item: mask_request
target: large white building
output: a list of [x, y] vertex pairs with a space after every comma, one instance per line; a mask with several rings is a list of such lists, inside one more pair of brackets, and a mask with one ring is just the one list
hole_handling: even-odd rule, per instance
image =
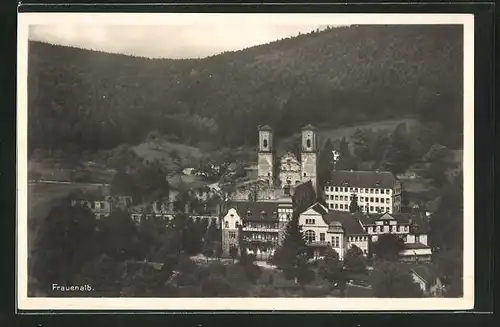
[[381, 171], [332, 171], [331, 178], [326, 184], [324, 190], [325, 201], [329, 210], [338, 211], [350, 211], [351, 200], [357, 196], [357, 203], [362, 212], [371, 214], [374, 213], [398, 213], [401, 209], [401, 183], [391, 172]]

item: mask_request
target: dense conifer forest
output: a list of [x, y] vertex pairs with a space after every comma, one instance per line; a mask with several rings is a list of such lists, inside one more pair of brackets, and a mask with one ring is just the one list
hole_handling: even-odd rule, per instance
[[352, 26], [315, 31], [234, 52], [227, 52], [201, 59], [150, 59], [65, 47], [30, 41], [28, 62], [29, 126], [29, 152], [36, 150], [75, 152], [111, 149], [121, 144], [135, 144], [142, 141], [153, 130], [178, 138], [183, 143], [195, 145], [202, 141], [208, 141], [218, 146], [253, 145], [257, 124], [268, 124], [274, 127], [278, 136], [287, 136], [308, 122], [326, 128], [368, 121], [414, 116], [425, 122], [441, 121], [445, 134], [441, 143], [453, 148], [461, 148], [462, 130], [462, 65], [462, 29], [458, 26], [429, 26]]

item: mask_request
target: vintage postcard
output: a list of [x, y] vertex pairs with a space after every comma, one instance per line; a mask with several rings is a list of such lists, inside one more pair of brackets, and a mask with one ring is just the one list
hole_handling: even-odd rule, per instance
[[20, 13], [18, 22], [17, 301], [19, 310], [287, 310], [316, 311], [320, 310], [389, 311], [471, 309], [474, 304], [474, 30], [474, 16], [457, 14], [198, 14]]

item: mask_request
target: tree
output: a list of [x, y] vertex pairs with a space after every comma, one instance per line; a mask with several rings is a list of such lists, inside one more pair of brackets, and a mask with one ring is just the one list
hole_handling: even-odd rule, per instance
[[134, 259], [143, 259], [144, 253], [140, 245], [141, 244], [139, 232], [135, 223], [127, 213], [117, 210], [110, 214], [107, 218], [100, 221], [100, 230], [98, 235], [103, 252], [112, 258], [117, 260]]
[[390, 298], [413, 298], [422, 297], [422, 292], [420, 288], [413, 280], [409, 272], [403, 268], [398, 263], [382, 262], [375, 269], [372, 273], [373, 283], [372, 283], [375, 297]]
[[[75, 284], [84, 285], [91, 285], [94, 290], [91, 294], [92, 296], [113, 297], [118, 297], [122, 288], [123, 263], [110, 257], [105, 254], [101, 254], [101, 255], [90, 261], [85, 264], [74, 280]], [[88, 295], [91, 293], [84, 293]]]
[[408, 137], [405, 123], [401, 123], [396, 127], [391, 135], [390, 139], [390, 143], [387, 151], [385, 160], [389, 169], [395, 174], [397, 174], [405, 172], [409, 165], [412, 159], [410, 149], [410, 145]]
[[429, 238], [432, 246], [436, 251], [442, 248], [449, 249], [455, 249], [453, 248], [463, 249], [463, 192], [460, 186], [449, 183], [443, 187], [441, 199], [439, 205], [430, 222], [430, 229]]
[[301, 213], [309, 207], [316, 201], [317, 197], [316, 193], [312, 184], [309, 180], [308, 182], [301, 184], [295, 188], [295, 192], [292, 196], [292, 202], [294, 209], [294, 213], [297, 215]]
[[339, 148], [339, 158], [336, 164], [335, 165], [335, 169], [338, 170], [357, 170], [357, 164], [356, 159], [351, 153], [349, 148], [349, 144], [344, 136], [341, 140]]
[[238, 248], [236, 246], [232, 245], [231, 245], [229, 249], [229, 254], [232, 259], [233, 259], [233, 264], [235, 261], [235, 259], [238, 255]]
[[322, 189], [324, 185], [324, 183], [330, 180], [331, 172], [334, 167], [334, 162], [333, 151], [334, 149], [331, 140], [328, 138], [325, 142], [324, 146], [320, 152], [318, 166], [318, 179], [320, 182], [319, 188]]
[[355, 273], [366, 273], [366, 260], [363, 253], [361, 249], [355, 245], [352, 245], [347, 251], [344, 257], [344, 265], [346, 269], [350, 272]]
[[86, 208], [78, 206], [73, 207], [65, 203], [53, 207], [43, 221], [37, 234], [37, 238], [34, 243], [32, 258], [30, 264], [32, 276], [37, 279], [41, 288], [46, 290], [50, 290], [51, 284], [55, 282], [59, 284], [71, 284], [72, 280], [85, 264], [97, 256], [99, 252], [96, 232], [97, 224], [95, 216]]
[[332, 283], [338, 283], [342, 276], [342, 265], [339, 259], [339, 255], [335, 250], [330, 247], [326, 247], [324, 255], [324, 258], [320, 260], [318, 264], [319, 268], [319, 272], [322, 277]]
[[284, 239], [280, 247], [277, 249], [273, 258], [273, 263], [281, 269], [285, 271], [285, 275], [296, 280], [298, 279], [300, 265], [307, 253], [307, 249], [301, 228], [298, 223], [299, 214], [295, 210], [291, 219], [286, 228]]
[[376, 258], [382, 260], [397, 261], [399, 257], [399, 253], [404, 249], [404, 240], [396, 234], [383, 234], [379, 235], [377, 241], [373, 243], [373, 253], [375, 254]]
[[353, 193], [351, 202], [349, 208], [349, 209], [351, 213], [360, 212], [360, 208], [358, 204], [358, 199], [356, 194], [354, 194]]
[[437, 273], [446, 290], [444, 295], [448, 297], [458, 297], [463, 295], [463, 281], [462, 277], [463, 267], [463, 252], [460, 248], [449, 249], [444, 248], [434, 251], [432, 258], [437, 270]]
[[370, 145], [368, 139], [368, 131], [366, 130], [362, 130], [358, 128], [355, 132], [352, 137], [354, 140], [354, 153], [360, 160], [364, 161], [368, 161], [372, 159], [371, 156], [372, 151], [371, 153]]
[[427, 172], [430, 178], [433, 179], [434, 183], [439, 187], [443, 186], [448, 180], [446, 172], [450, 165], [446, 160], [449, 154], [448, 148], [442, 145], [438, 144], [434, 144], [426, 154], [424, 155], [423, 160], [430, 164]]

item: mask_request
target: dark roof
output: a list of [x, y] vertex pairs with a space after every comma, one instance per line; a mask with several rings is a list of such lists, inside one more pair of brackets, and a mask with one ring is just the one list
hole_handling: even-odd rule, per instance
[[411, 271], [420, 277], [427, 283], [431, 284], [437, 277], [437, 275], [435, 271], [431, 266], [427, 265], [420, 265], [418, 266], [413, 268]]
[[[316, 199], [316, 194], [313, 185], [311, 180], [301, 183], [294, 187], [294, 189], [292, 197], [294, 209], [298, 210], [300, 214], [301, 213], [312, 205], [313, 205]], [[300, 204], [300, 208], [296, 207]]]
[[366, 226], [371, 225], [375, 225], [375, 221], [387, 219], [391, 217], [395, 219], [398, 223], [399, 224], [409, 224], [410, 220], [411, 219], [415, 217], [411, 214], [407, 213], [395, 213], [391, 214], [385, 213], [381, 213], [383, 214], [361, 214], [360, 213], [359, 218], [362, 224]]
[[405, 249], [425, 249], [430, 248], [429, 246], [422, 243], [405, 243], [404, 246]]
[[[264, 220], [271, 221], [278, 221], [278, 202], [241, 202], [229, 202], [227, 206], [228, 209], [235, 208], [242, 219], [246, 221], [260, 221]], [[250, 215], [248, 214], [250, 211]]]
[[341, 223], [347, 235], [363, 235], [367, 234], [363, 227], [360, 223], [358, 219], [358, 215], [344, 212], [333, 212], [322, 216], [323, 218], [328, 224], [330, 224], [336, 221]]
[[272, 128], [268, 125], [262, 125], [264, 126], [259, 126], [258, 129], [260, 131], [272, 131]]
[[323, 206], [318, 203], [315, 204], [311, 207], [309, 207], [322, 215], [324, 215], [328, 213], [328, 212]]
[[302, 128], [302, 130], [309, 130], [314, 131], [318, 129], [314, 126], [310, 124], [307, 125]]
[[332, 171], [330, 181], [327, 182], [328, 185], [339, 186], [346, 182], [348, 186], [354, 187], [369, 188], [387, 188], [392, 189], [397, 178], [391, 172], [383, 171], [378, 172], [376, 171], [345, 171], [339, 170], [337, 171]]

